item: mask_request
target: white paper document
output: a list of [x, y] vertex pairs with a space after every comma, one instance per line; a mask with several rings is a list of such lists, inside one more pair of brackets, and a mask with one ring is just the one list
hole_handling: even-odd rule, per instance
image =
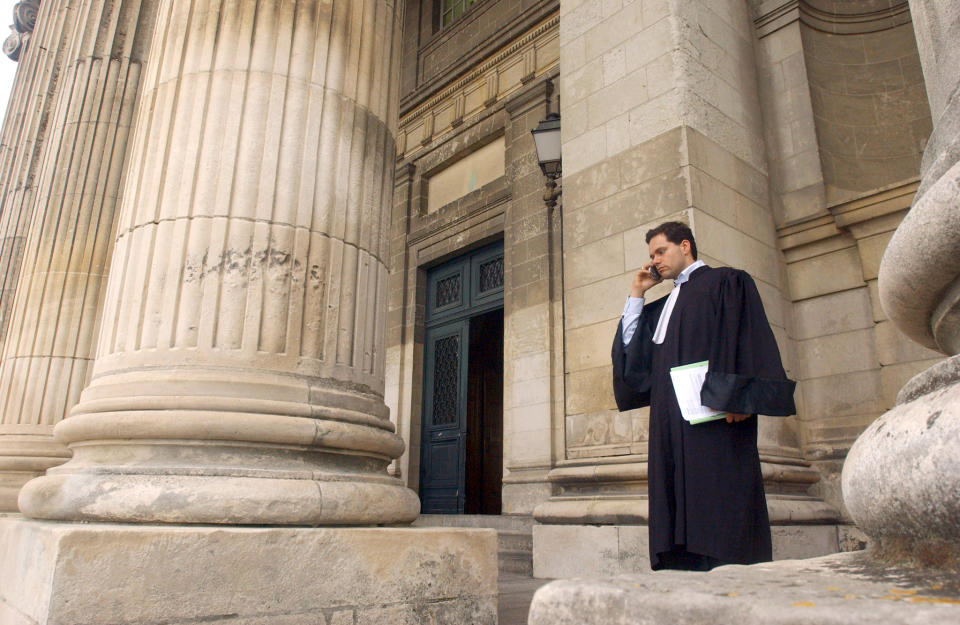
[[683, 418], [691, 424], [697, 424], [724, 418], [727, 413], [711, 409], [701, 404], [701, 391], [708, 368], [708, 361], [703, 361], [671, 368], [670, 373], [675, 393]]

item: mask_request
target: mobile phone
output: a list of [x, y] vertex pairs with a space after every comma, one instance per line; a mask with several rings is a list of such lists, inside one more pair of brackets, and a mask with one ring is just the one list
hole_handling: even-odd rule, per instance
[[648, 270], [652, 278], [656, 281], [661, 280], [661, 276], [656, 266], [655, 265], [651, 265]]

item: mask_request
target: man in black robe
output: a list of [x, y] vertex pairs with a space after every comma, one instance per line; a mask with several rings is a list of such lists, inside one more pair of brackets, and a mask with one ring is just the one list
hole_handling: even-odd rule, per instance
[[[665, 568], [707, 570], [722, 564], [748, 564], [772, 559], [770, 531], [757, 445], [757, 415], [786, 416], [796, 412], [792, 394], [796, 383], [786, 378], [775, 341], [753, 279], [742, 270], [709, 267], [698, 261], [693, 233], [685, 224], [669, 221], [646, 233], [651, 262], [637, 272], [612, 349], [615, 399], [621, 411], [650, 405], [648, 476], [650, 561], [654, 570]], [[722, 419], [692, 425], [683, 419], [670, 377], [670, 368], [708, 360], [708, 370], [699, 396], [703, 405], [727, 413]], [[643, 301], [644, 292], [664, 279], [676, 280], [671, 295], [649, 303]], [[650, 266], [657, 268], [661, 277], [656, 280]]]

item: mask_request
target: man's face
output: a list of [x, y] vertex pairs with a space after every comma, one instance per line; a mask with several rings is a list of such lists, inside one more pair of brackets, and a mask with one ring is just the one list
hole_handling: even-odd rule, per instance
[[675, 279], [687, 267], [694, 262], [690, 250], [689, 242], [685, 239], [679, 245], [668, 241], [665, 235], [659, 234], [650, 239], [648, 246], [651, 263], [656, 266], [664, 279]]

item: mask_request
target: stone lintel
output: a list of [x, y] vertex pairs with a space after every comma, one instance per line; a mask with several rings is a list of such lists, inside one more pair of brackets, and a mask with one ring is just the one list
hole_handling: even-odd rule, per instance
[[622, 576], [603, 580], [562, 580], [545, 585], [534, 596], [528, 623], [532, 625], [638, 625], [642, 623], [681, 623], [688, 625], [735, 623], [742, 625], [810, 624], [851, 625], [881, 623], [937, 625], [960, 622], [960, 576], [954, 573], [888, 567], [872, 560], [866, 552], [855, 552], [805, 560], [791, 560], [747, 566], [724, 566], [707, 573], [679, 572], [675, 571]]
[[496, 531], [487, 529], [409, 528], [264, 528], [67, 524], [28, 520], [18, 516], [0, 516], [0, 621], [6, 625], [208, 623], [232, 622], [254, 625], [305, 623], [329, 625], [418, 624], [496, 624], [497, 581]]

